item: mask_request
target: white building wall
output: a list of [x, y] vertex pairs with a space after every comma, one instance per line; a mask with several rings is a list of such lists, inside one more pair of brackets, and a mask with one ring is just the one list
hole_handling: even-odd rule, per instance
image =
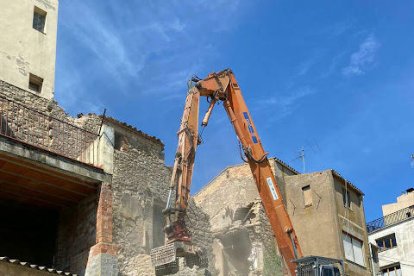
[[378, 253], [379, 261], [379, 265], [381, 268], [388, 265], [399, 262], [401, 267], [402, 276], [414, 276], [414, 217], [408, 220], [403, 222], [383, 229], [373, 233], [369, 235], [369, 242], [376, 245], [376, 239], [395, 233], [396, 238], [397, 242], [397, 247], [383, 251]]
[[[43, 79], [43, 82], [40, 96], [50, 99], [53, 98], [54, 92], [55, 65], [56, 53], [57, 20], [58, 12], [58, 0], [0, 0], [0, 9], [1, 13], [0, 20], [0, 79], [18, 87], [29, 91], [29, 73], [33, 74]], [[47, 12], [44, 33], [33, 28], [33, 16], [35, 6], [46, 12]]]

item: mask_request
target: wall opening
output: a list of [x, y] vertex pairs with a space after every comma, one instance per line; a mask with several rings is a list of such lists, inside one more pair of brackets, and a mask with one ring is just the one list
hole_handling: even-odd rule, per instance
[[29, 88], [32, 92], [33, 91], [37, 93], [40, 93], [42, 89], [43, 79], [35, 75], [30, 73], [29, 76]]
[[312, 191], [310, 185], [308, 185], [303, 187], [302, 188], [303, 198], [304, 202], [304, 206], [307, 207], [312, 206]]
[[45, 28], [46, 18], [47, 12], [35, 6], [34, 8], [33, 19], [33, 28], [43, 33], [45, 32]]
[[342, 195], [343, 203], [344, 207], [349, 208], [351, 208], [351, 202], [350, 193], [348, 189], [342, 188]]
[[6, 201], [0, 200], [0, 206], [1, 210], [0, 215], [0, 246], [0, 256], [5, 256], [39, 265], [47, 266], [49, 267], [53, 266], [56, 242], [58, 221], [58, 212], [55, 210], [27, 205], [11, 201]]

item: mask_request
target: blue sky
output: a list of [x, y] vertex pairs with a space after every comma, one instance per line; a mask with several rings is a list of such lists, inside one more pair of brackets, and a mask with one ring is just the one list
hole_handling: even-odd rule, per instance
[[[397, 4], [391, 1], [288, 1], [173, 0], [123, 1], [73, 0], [60, 2], [56, 78], [56, 100], [71, 114], [94, 112], [101, 113], [105, 107], [109, 115], [127, 122], [152, 135], [159, 137], [165, 144], [166, 164], [172, 164], [176, 143], [176, 135], [186, 92], [186, 82], [193, 73], [203, 78], [210, 72], [232, 67], [239, 82], [266, 150], [301, 171], [302, 165], [298, 158], [300, 148], [305, 148], [307, 172], [334, 168], [365, 192], [365, 208], [368, 221], [381, 216], [381, 205], [391, 202], [407, 188], [413, 186], [414, 169], [410, 164], [410, 156], [414, 151], [414, 77], [414, 2], [405, 1]], [[240, 163], [236, 138], [220, 105], [215, 110], [211, 121], [204, 133], [205, 143], [199, 148], [192, 191], [198, 190], [228, 165]], [[207, 108], [203, 102], [201, 112]]]

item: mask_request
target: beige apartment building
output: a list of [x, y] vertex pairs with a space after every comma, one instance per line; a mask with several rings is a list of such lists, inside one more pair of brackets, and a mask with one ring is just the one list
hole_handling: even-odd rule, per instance
[[[291, 218], [301, 246], [304, 256], [314, 255], [343, 260], [346, 275], [371, 275], [371, 267], [363, 203], [363, 193], [354, 185], [345, 179], [334, 170], [327, 170], [320, 172], [301, 174], [276, 157], [271, 160], [278, 185], [281, 189], [288, 212]], [[284, 275], [286, 271], [283, 266], [283, 262], [279, 257], [271, 229], [262, 207], [257, 189], [247, 163], [229, 167], [224, 170], [193, 197], [198, 206], [210, 216], [210, 221], [214, 237], [214, 247], [215, 265], [220, 275]]]
[[58, 11], [58, 0], [22, 0], [16, 1], [4, 0], [0, 0], [0, 9], [2, 12], [0, 19], [1, 41], [0, 50], [0, 75], [2, 80], [8, 83], [31, 92], [45, 98], [49, 99], [53, 98], [54, 92], [55, 65]]

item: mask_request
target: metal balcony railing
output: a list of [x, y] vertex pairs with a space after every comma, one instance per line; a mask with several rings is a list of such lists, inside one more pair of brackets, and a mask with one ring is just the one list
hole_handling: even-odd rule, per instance
[[61, 119], [50, 116], [26, 106], [22, 104], [0, 96], [0, 135], [58, 154], [88, 164], [95, 164], [95, 141], [98, 135]]
[[383, 217], [377, 219], [368, 223], [367, 224], [367, 229], [368, 233], [370, 233], [378, 230], [398, 223], [411, 218], [414, 217], [414, 205], [408, 207], [395, 212]]

